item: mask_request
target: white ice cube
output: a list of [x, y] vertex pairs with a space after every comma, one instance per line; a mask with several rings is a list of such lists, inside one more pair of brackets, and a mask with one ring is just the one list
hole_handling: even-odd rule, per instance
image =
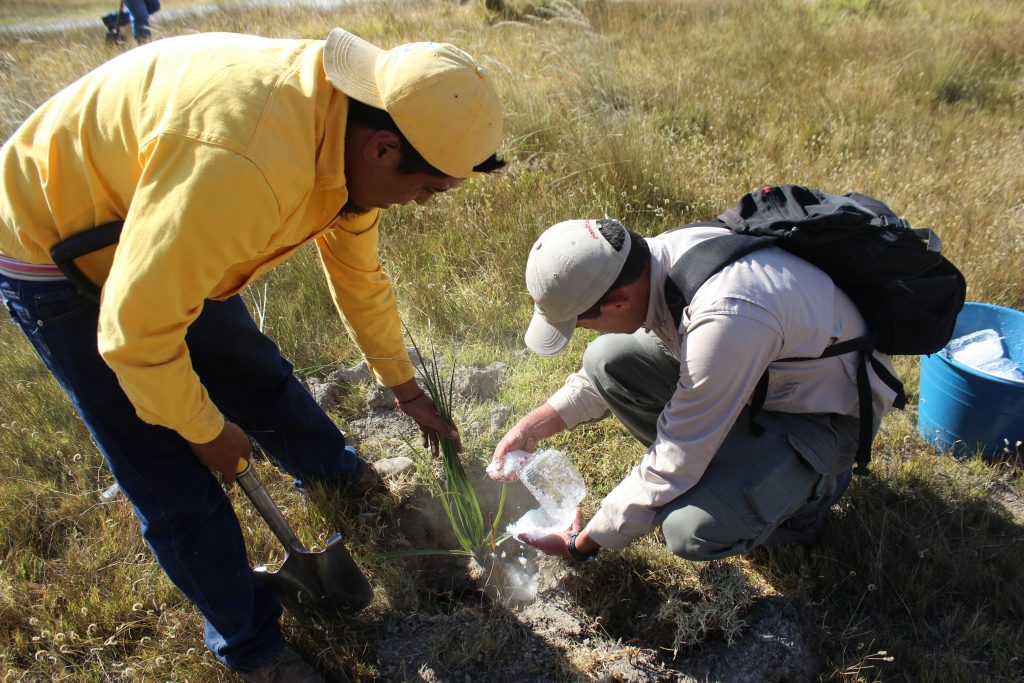
[[518, 472], [530, 458], [531, 454], [522, 450], [514, 450], [507, 453], [504, 459], [503, 466], [500, 470], [494, 467], [494, 463], [489, 464], [486, 469], [487, 474], [494, 478], [505, 480], [512, 474]]
[[949, 342], [946, 347], [947, 356], [963, 364], [977, 369], [986, 364], [996, 361], [1005, 356], [1000, 336], [993, 329], [984, 329], [957, 338]]

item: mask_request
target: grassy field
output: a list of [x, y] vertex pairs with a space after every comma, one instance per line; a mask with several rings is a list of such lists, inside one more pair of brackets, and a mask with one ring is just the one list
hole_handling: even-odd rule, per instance
[[[968, 299], [1024, 309], [1024, 7], [1018, 0], [793, 0], [754, 4], [737, 0], [560, 2], [487, 11], [476, 3], [357, 4], [343, 9], [237, 9], [224, 2], [217, 14], [153, 21], [159, 37], [217, 29], [286, 37], [320, 37], [337, 24], [384, 45], [422, 39], [449, 40], [482, 59], [496, 77], [507, 110], [506, 173], [473, 181], [423, 207], [390, 211], [383, 230], [382, 252], [407, 322], [419, 340], [455, 350], [463, 362], [506, 360], [510, 366], [500, 399], [517, 417], [547, 397], [577, 363], [587, 338], [579, 334], [567, 353], [549, 360], [517, 354], [531, 307], [521, 279], [528, 248], [541, 230], [562, 219], [611, 215], [645, 235], [716, 214], [754, 186], [788, 182], [879, 196], [915, 224], [933, 227], [968, 280]], [[822, 629], [826, 681], [1024, 681], [1024, 479], [1018, 466], [958, 460], [934, 454], [916, 434], [917, 358], [897, 362], [912, 398], [908, 410], [888, 416], [874, 446], [874, 477], [855, 480], [821, 544], [808, 554], [786, 552], [696, 566], [670, 560], [652, 534], [623, 555], [646, 571], [648, 590], [668, 600], [685, 583], [711, 596], [725, 595], [727, 577], [744, 576], [749, 594], [778, 593], [802, 602]], [[3, 317], [0, 330], [0, 681], [233, 680], [202, 648], [202, 620], [173, 588], [147, 552], [127, 502], [98, 503], [111, 478], [89, 435], [16, 328]], [[247, 295], [266, 300], [266, 328], [303, 374], [320, 375], [359, 358], [332, 308], [312, 251], [304, 250]], [[0, 33], [0, 140], [49, 95], [117, 52], [98, 27], [29, 38]], [[286, 618], [287, 633], [339, 680], [369, 678], [381, 672], [369, 640], [381, 636], [386, 615], [417, 608], [395, 567], [383, 562], [367, 565], [380, 596], [356, 628], [306, 627]], [[591, 489], [590, 506], [615, 485], [643, 452], [610, 421], [550, 440], [575, 460]], [[268, 486], [304, 538], [323, 532], [323, 518], [288, 489], [288, 481], [268, 475]], [[0, 10], [4, 23], [31, 17], [95, 14], [106, 5], [7, 1]], [[675, 623], [682, 654], [739, 627], [734, 619], [707, 630], [681, 611]], [[629, 602], [590, 594], [590, 611], [628, 640]], [[278, 544], [241, 499], [237, 507], [254, 557], [271, 557]], [[492, 430], [467, 446], [467, 459], [487, 460], [501, 432]], [[375, 552], [374, 534], [347, 527], [356, 554]], [[609, 587], [625, 580], [615, 559], [602, 559]], [[589, 679], [592, 672], [580, 663], [564, 680]], [[341, 408], [334, 416], [343, 424], [354, 416]]]

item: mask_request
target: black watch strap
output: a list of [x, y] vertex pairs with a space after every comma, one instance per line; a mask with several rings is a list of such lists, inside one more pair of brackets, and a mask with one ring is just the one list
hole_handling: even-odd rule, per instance
[[578, 531], [570, 534], [568, 537], [567, 549], [571, 558], [576, 561], [581, 562], [586, 562], [594, 560], [597, 556], [600, 549], [599, 546], [589, 553], [585, 554], [577, 550], [576, 545], [576, 540], [580, 532]]

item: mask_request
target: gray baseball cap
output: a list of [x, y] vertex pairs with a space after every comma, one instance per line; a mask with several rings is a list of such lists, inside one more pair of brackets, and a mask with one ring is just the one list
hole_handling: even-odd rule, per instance
[[625, 244], [617, 251], [597, 229], [606, 221], [619, 224], [611, 218], [563, 221], [547, 229], [533, 245], [528, 258], [526, 270], [526, 285], [535, 304], [534, 314], [525, 335], [525, 342], [531, 350], [541, 355], [553, 355], [563, 350], [574, 332], [579, 314], [584, 313], [601, 299], [619, 276], [630, 249], [629, 233], [625, 231]]

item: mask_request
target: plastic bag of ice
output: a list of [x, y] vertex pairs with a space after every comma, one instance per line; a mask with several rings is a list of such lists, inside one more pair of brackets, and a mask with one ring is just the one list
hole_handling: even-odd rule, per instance
[[979, 369], [984, 365], [998, 360], [1005, 355], [1000, 336], [993, 329], [985, 329], [973, 332], [954, 339], [949, 342], [945, 349], [947, 356], [956, 361], [974, 368]]
[[586, 494], [586, 488], [582, 478], [570, 460], [558, 450], [549, 449], [537, 451], [526, 463], [519, 472], [519, 478], [530, 491], [551, 518], [561, 518], [567, 510], [574, 511]]
[[1009, 358], [1002, 357], [993, 361], [984, 364], [978, 369], [989, 375], [1018, 382], [1024, 382], [1024, 374], [1019, 365]]
[[529, 511], [506, 529], [514, 537], [524, 535], [532, 541], [551, 533], [563, 532], [573, 524], [577, 507], [586, 494], [585, 483], [576, 468], [566, 456], [557, 450], [549, 449], [536, 451], [518, 470], [519, 479], [533, 495], [541, 507]]

